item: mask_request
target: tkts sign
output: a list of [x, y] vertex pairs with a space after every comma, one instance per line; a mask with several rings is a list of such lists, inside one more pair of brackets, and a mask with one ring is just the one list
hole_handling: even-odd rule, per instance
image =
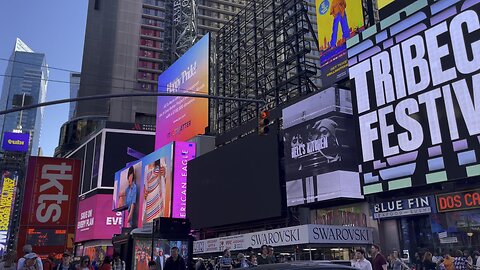
[[355, 90], [355, 112], [358, 117], [358, 127], [361, 149], [363, 192], [367, 194], [415, 186], [480, 175], [480, 25], [479, 18], [480, 4], [476, 1], [453, 1], [419, 0], [391, 17], [349, 41], [349, 74]]

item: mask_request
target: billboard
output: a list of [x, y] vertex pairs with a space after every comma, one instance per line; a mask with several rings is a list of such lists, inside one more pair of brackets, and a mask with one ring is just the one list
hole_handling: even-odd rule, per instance
[[136, 228], [138, 225], [139, 208], [140, 196], [141, 198], [140, 188], [142, 185], [142, 162], [138, 160], [138, 162], [119, 171], [115, 175], [113, 202], [113, 210], [121, 211], [125, 210], [125, 214], [124, 227], [131, 228]]
[[[356, 145], [355, 138], [351, 134], [353, 127], [353, 115], [338, 111], [349, 111], [345, 108], [339, 110], [335, 104], [335, 96], [340, 97], [344, 96], [345, 104], [350, 104], [346, 102], [349, 91], [340, 89], [336, 90], [331, 88], [301, 101], [283, 110], [284, 126], [283, 136], [285, 160], [285, 172], [287, 195], [287, 205], [290, 206], [344, 197], [353, 198], [360, 198], [360, 183], [357, 172], [358, 168], [356, 156]], [[339, 180], [332, 182], [333, 178]]]
[[[174, 97], [158, 97], [157, 106], [156, 131], [156, 136], [155, 149], [158, 149], [167, 144], [173, 141], [184, 141], [190, 139], [196, 135], [205, 133], [205, 129], [208, 125], [208, 99], [200, 98]], [[207, 34], [191, 48], [179, 59], [158, 77], [158, 91], [167, 93], [186, 92], [200, 94], [209, 94], [209, 34]]]
[[174, 159], [174, 167], [173, 190], [173, 199], [172, 218], [186, 218], [187, 196], [187, 182], [188, 170], [187, 166], [188, 162], [196, 157], [196, 144], [189, 142], [175, 142]]
[[41, 255], [45, 255], [56, 250], [64, 250], [73, 248], [73, 236], [74, 232], [76, 215], [81, 162], [78, 160], [58, 158], [36, 157], [30, 157], [28, 161], [28, 166], [20, 226], [18, 247], [21, 247], [28, 242], [34, 246], [41, 246], [35, 250]]
[[[392, 25], [401, 19], [383, 21], [367, 31], [372, 34], [366, 36], [360, 35], [358, 42], [351, 42], [349, 50], [350, 78], [355, 90], [354, 110], [358, 118], [358, 135], [361, 145], [361, 177], [364, 195], [472, 177], [480, 175], [480, 91], [480, 50], [478, 45], [480, 37], [476, 32], [479, 28], [479, 19], [480, 3], [467, 1], [445, 1], [442, 6], [430, 6], [427, 1], [418, 1], [408, 7], [408, 17], [402, 19], [401, 23]], [[441, 12], [448, 9], [448, 13]]]
[[122, 213], [113, 211], [108, 207], [104, 206], [112, 204], [112, 195], [108, 194], [98, 194], [85, 199], [79, 202], [78, 208], [75, 238], [75, 242], [82, 242], [88, 240], [111, 240], [114, 234], [120, 234], [122, 225]]
[[3, 138], [2, 148], [6, 151], [17, 152], [27, 152], [29, 147], [29, 143], [30, 135], [29, 133], [21, 133], [5, 132]]
[[11, 213], [13, 208], [13, 204], [15, 193], [16, 185], [18, 178], [17, 172], [4, 171], [2, 174], [2, 180], [0, 184], [2, 185], [1, 189], [0, 200], [0, 250], [5, 250], [9, 234], [8, 234], [10, 222]]
[[[152, 247], [152, 241], [147, 239], [134, 239], [133, 258], [133, 269], [138, 269], [145, 270], [149, 269], [148, 263], [151, 259]], [[179, 249], [179, 254], [187, 263], [190, 257], [188, 245], [188, 241], [172, 241], [161, 239], [155, 239], [154, 244], [153, 242], [155, 248], [154, 252], [154, 256], [164, 256], [164, 261], [170, 257], [171, 248], [176, 247]]]
[[159, 217], [170, 217], [172, 205], [172, 193], [173, 163], [173, 144], [168, 144], [160, 149], [142, 158], [142, 174], [141, 194], [139, 206], [140, 206], [142, 210], [139, 219], [140, 224], [153, 222], [153, 220]]
[[323, 27], [318, 27], [318, 39], [320, 51], [320, 64], [322, 76], [322, 86], [330, 86], [338, 81], [348, 77], [348, 60], [346, 46], [346, 40], [353, 36], [364, 29], [364, 21], [362, 0], [316, 0], [316, 9], [317, 25]]

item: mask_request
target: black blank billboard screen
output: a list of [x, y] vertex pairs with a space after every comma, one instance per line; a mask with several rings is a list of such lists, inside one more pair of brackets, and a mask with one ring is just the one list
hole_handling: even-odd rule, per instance
[[188, 163], [187, 215], [195, 229], [205, 228], [277, 217], [281, 216], [283, 205], [281, 192], [279, 171], [278, 142], [276, 134], [270, 134], [266, 136], [260, 136], [253, 134], [197, 158]]

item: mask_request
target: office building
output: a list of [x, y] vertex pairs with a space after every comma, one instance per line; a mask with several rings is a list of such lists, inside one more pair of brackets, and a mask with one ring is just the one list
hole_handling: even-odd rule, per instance
[[[78, 95], [80, 84], [81, 73], [76, 72], [72, 72], [71, 74], [70, 72], [70, 98], [76, 98]], [[76, 110], [76, 102], [71, 102], [69, 106], [69, 120], [72, 120]]]
[[[27, 105], [45, 102], [47, 89], [48, 70], [44, 53], [36, 53], [17, 37], [14, 50], [10, 58], [6, 71], [1, 97], [0, 106], [0, 110], [4, 110]], [[30, 133], [30, 141], [28, 154], [37, 155], [39, 145], [41, 128], [43, 115], [43, 108], [36, 108], [0, 116], [0, 134], [3, 142], [3, 134], [6, 132], [17, 132]]]

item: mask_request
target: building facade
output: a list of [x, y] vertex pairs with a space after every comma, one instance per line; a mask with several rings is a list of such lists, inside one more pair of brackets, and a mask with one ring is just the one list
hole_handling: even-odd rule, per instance
[[[0, 110], [4, 110], [31, 104], [35, 104], [44, 102], [46, 98], [48, 74], [48, 70], [44, 53], [36, 53], [17, 37], [14, 50], [9, 60], [3, 85], [0, 104]], [[0, 134], [2, 142], [3, 140], [3, 133], [15, 131], [30, 134], [30, 141], [28, 154], [37, 155], [39, 145], [41, 128], [43, 116], [43, 108], [36, 108], [0, 116]]]
[[[72, 72], [71, 74], [70, 72], [70, 98], [76, 98], [78, 95], [78, 93], [80, 85], [80, 73], [76, 72]], [[69, 120], [72, 120], [76, 110], [76, 102], [71, 102], [69, 106], [70, 106], [69, 111]]]

